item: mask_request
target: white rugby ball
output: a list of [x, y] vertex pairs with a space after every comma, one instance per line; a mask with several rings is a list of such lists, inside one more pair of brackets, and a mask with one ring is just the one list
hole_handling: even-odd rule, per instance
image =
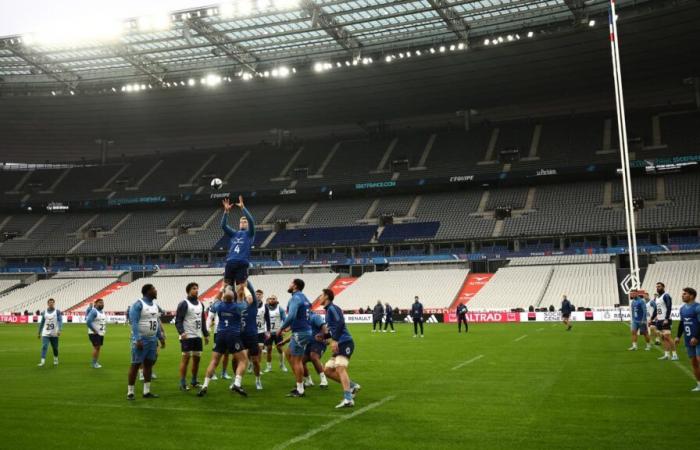
[[219, 178], [213, 178], [210, 184], [213, 189], [218, 190], [222, 188], [223, 184], [222, 180]]

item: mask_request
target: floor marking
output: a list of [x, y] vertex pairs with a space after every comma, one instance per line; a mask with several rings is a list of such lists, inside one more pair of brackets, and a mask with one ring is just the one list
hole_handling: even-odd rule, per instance
[[529, 335], [525, 334], [514, 340], [514, 342], [517, 342], [527, 337]]
[[[98, 403], [90, 403], [90, 406], [100, 408], [134, 408], [142, 410], [184, 411], [185, 412], [192, 412], [194, 408], [190, 407], [153, 406], [143, 406], [142, 404], [126, 401], [122, 404]], [[325, 413], [312, 413], [290, 412], [250, 409], [246, 409], [245, 414], [254, 414], [280, 416], [297, 416], [320, 417], [328, 418], [337, 416], [335, 414]], [[228, 414], [232, 413], [230, 409], [213, 409], [205, 406], [206, 411], [211, 412]], [[86, 403], [70, 402], [61, 402], [60, 405], [73, 406], [78, 406], [83, 407]]]
[[308, 439], [319, 433], [328, 429], [338, 424], [356, 417], [380, 406], [396, 397], [395, 395], [384, 397], [384, 398], [376, 402], [370, 404], [349, 414], [341, 416], [307, 432], [282, 443], [274, 447], [275, 450], [279, 450], [287, 448], [292, 445]]
[[544, 330], [544, 328], [540, 328], [535, 331], [540, 332]]
[[456, 366], [451, 369], [451, 370], [455, 370], [466, 365], [476, 361], [484, 357], [484, 355], [479, 355], [475, 357], [463, 362]]

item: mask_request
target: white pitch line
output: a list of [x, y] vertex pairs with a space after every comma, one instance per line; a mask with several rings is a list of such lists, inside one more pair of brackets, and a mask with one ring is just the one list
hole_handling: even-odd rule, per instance
[[294, 444], [308, 439], [319, 433], [328, 429], [338, 424], [351, 419], [365, 413], [366, 412], [376, 408], [396, 397], [395, 395], [384, 397], [384, 398], [376, 402], [370, 404], [349, 414], [341, 416], [307, 432], [282, 443], [274, 447], [274, 450], [279, 450], [287, 448]]
[[[151, 406], [144, 406], [138, 403], [130, 402], [126, 402], [121, 404], [99, 403], [91, 403], [90, 406], [100, 408], [133, 408], [141, 410], [154, 410], [191, 412], [194, 408], [188, 407]], [[335, 414], [310, 413], [290, 412], [250, 409], [246, 409], [244, 414], [256, 415], [293, 416], [323, 417], [321, 418], [335, 417]], [[206, 408], [206, 412], [210, 412], [228, 414], [232, 411], [228, 409], [216, 409]], [[60, 405], [65, 406], [85, 406], [85, 403], [61, 402]]]
[[529, 335], [525, 334], [514, 340], [514, 342], [517, 342], [527, 337]]
[[544, 328], [540, 328], [535, 331], [540, 332], [544, 330]]
[[479, 355], [475, 357], [461, 363], [451, 369], [451, 370], [455, 370], [466, 365], [476, 361], [484, 357], [484, 355]]

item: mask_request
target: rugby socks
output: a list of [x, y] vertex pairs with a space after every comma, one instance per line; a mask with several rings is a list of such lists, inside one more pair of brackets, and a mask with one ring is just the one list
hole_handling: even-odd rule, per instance
[[238, 375], [236, 375], [234, 381], [234, 386], [235, 386], [240, 388], [241, 386], [242, 376]]
[[272, 363], [268, 362], [266, 364], [266, 370], [271, 370], [272, 365], [270, 364]]
[[296, 383], [296, 388], [298, 393], [303, 394], [304, 392], [304, 383], [302, 382], [300, 383]]
[[211, 379], [210, 377], [206, 376], [205, 376], [203, 385], [202, 386], [203, 390], [204, 389], [208, 388], [209, 383]]
[[143, 394], [145, 395], [149, 393], [150, 393], [150, 382], [144, 382], [143, 389]]
[[185, 377], [181, 377], [180, 381], [180, 385], [184, 387], [185, 385], [186, 387], [186, 379]]
[[94, 367], [97, 363], [97, 359], [93, 358], [92, 360], [92, 364]]
[[344, 399], [347, 401], [352, 401], [352, 392], [350, 391], [344, 391]]
[[[197, 385], [198, 383], [197, 377], [196, 376], [192, 376], [191, 379], [191, 384], [193, 385]], [[184, 382], [184, 379], [183, 380]]]
[[325, 373], [321, 372], [319, 375], [320, 380], [322, 384], [327, 384], [327, 381]]
[[128, 385], [128, 395], [134, 395], [135, 390], [135, 386], [133, 385]]

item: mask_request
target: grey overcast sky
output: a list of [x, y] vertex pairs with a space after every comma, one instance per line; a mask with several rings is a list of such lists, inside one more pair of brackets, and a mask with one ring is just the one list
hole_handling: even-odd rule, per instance
[[0, 0], [0, 36], [5, 36], [18, 34], [40, 32], [44, 29], [54, 29], [58, 26], [64, 26], [69, 27], [73, 24], [83, 22], [86, 18], [111, 19], [122, 19], [146, 15], [166, 13], [180, 9], [217, 4], [216, 0]]

